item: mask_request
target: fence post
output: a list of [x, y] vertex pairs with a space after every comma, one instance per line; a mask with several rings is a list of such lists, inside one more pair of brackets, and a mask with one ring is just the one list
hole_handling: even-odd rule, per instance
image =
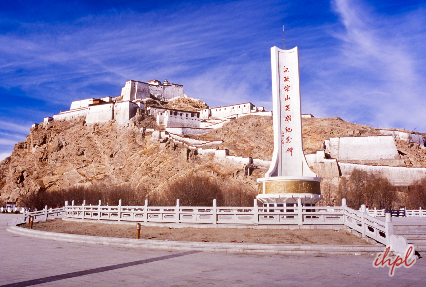
[[253, 223], [256, 225], [258, 225], [259, 221], [258, 208], [258, 203], [257, 199], [254, 199], [254, 218]]
[[346, 213], [347, 204], [346, 206], [346, 200], [344, 197], [342, 200], [342, 206], [343, 220], [343, 224], [347, 225], [346, 224], [347, 220]]
[[361, 205], [361, 221], [362, 233], [362, 237], [365, 237], [366, 230], [365, 217], [366, 207], [365, 205]]
[[147, 222], [148, 216], [148, 209], [147, 211], [148, 207], [148, 199], [145, 199], [144, 211], [143, 220], [145, 222]]
[[297, 201], [298, 207], [298, 225], [301, 226], [303, 225], [303, 212], [302, 199], [300, 198], [299, 197]]
[[176, 208], [175, 213], [176, 223], [179, 223], [180, 221], [180, 201], [178, 198], [176, 201]]
[[121, 211], [122, 201], [120, 198], [118, 206], [118, 221], [121, 221]]
[[65, 212], [65, 216], [68, 216], [68, 205], [69, 205], [68, 201], [65, 201], [64, 212]]
[[392, 220], [391, 213], [386, 213], [385, 229], [386, 241], [386, 245], [389, 246], [390, 244], [390, 236], [393, 235], [393, 225]]
[[423, 215], [422, 209], [423, 208], [419, 207], [419, 216], [422, 217]]
[[98, 220], [102, 219], [101, 218], [101, 213], [102, 207], [101, 209], [102, 203], [101, 199], [100, 201], [99, 199], [98, 213]]
[[213, 224], [215, 224], [216, 226], [217, 222], [217, 201], [215, 198], [213, 201], [213, 211], [212, 209], [213, 215]]
[[87, 201], [83, 200], [82, 207], [82, 219], [86, 218], [85, 217], [85, 206], [86, 202]]
[[26, 223], [27, 221], [27, 212], [28, 211], [24, 210], [23, 215], [23, 222]]
[[45, 220], [43, 221], [47, 221], [48, 213], [48, 206], [46, 205], [44, 210]]

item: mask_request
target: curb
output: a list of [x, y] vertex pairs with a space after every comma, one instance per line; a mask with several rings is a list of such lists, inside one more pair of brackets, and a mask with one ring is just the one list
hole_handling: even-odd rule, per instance
[[32, 230], [15, 226], [9, 226], [6, 230], [12, 233], [24, 236], [61, 241], [80, 243], [111, 245], [125, 247], [131, 247], [166, 250], [193, 251], [225, 252], [228, 253], [252, 253], [275, 254], [298, 254], [321, 255], [329, 254], [336, 255], [376, 255], [376, 253], [385, 251], [383, 246], [365, 245], [358, 246], [350, 245], [342, 245], [338, 246], [328, 245], [302, 245], [280, 244], [270, 244], [226, 243], [204, 242], [176, 241], [166, 241], [142, 239], [117, 238], [79, 235]]

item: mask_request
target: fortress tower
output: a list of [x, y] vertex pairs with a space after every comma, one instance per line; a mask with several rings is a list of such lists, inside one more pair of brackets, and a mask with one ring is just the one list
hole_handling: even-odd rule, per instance
[[276, 47], [271, 47], [272, 80], [273, 106], [274, 146], [273, 156], [271, 165], [264, 178], [258, 179], [259, 187], [259, 195], [256, 197], [265, 204], [271, 203], [278, 204], [295, 204], [300, 197], [304, 205], [313, 205], [323, 197], [320, 194], [320, 179], [311, 170], [308, 165], [303, 152], [300, 91], [298, 57], [298, 47], [290, 50], [282, 50]]

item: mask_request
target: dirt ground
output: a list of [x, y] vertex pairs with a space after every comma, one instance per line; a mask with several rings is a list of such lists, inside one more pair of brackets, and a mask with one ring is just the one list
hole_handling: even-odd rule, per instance
[[[369, 245], [366, 241], [351, 234], [344, 230], [337, 231], [328, 229], [304, 229], [296, 230], [274, 229], [225, 228], [177, 228], [146, 226], [141, 225], [140, 239], [180, 241], [215, 242], [223, 242], [273, 244], [304, 244], [327, 245]], [[105, 224], [101, 223], [63, 221], [59, 219], [52, 221], [34, 223], [33, 229], [37, 230], [64, 233], [95, 236], [125, 238], [136, 238], [136, 225]], [[29, 228], [29, 224], [25, 224], [21, 227]]]

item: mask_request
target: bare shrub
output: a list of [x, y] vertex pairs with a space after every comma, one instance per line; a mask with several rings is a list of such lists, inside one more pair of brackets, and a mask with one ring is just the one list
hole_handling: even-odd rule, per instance
[[223, 203], [222, 190], [218, 183], [208, 176], [200, 175], [191, 175], [180, 179], [168, 185], [168, 186], [162, 193], [160, 205], [171, 206], [176, 204], [176, 199], [180, 199], [180, 204], [184, 206], [212, 206], [213, 202], [213, 199], [217, 199], [218, 204]]
[[213, 199], [217, 199], [217, 206], [252, 206], [257, 194], [256, 190], [233, 181], [215, 179], [205, 175], [195, 175], [193, 174], [180, 179], [172, 183], [163, 191], [159, 205], [171, 206], [176, 204], [176, 199], [180, 199], [180, 204], [184, 206], [212, 206], [213, 202]]
[[70, 205], [73, 200], [75, 205], [81, 205], [85, 199], [87, 205], [98, 205], [100, 199], [103, 205], [118, 205], [120, 198], [122, 201], [122, 205], [143, 205], [147, 193], [146, 189], [142, 189], [136, 190], [126, 185], [118, 186], [93, 185], [88, 187], [81, 186], [73, 187], [63, 190], [50, 192], [46, 192], [42, 190], [36, 193], [30, 193], [20, 200], [20, 205], [32, 209], [43, 209], [46, 205], [49, 207], [56, 207], [63, 206], [66, 200]]
[[406, 203], [408, 209], [418, 209], [419, 207], [424, 208], [426, 208], [426, 179], [423, 179], [408, 187]]
[[375, 207], [379, 209], [390, 208], [397, 205], [397, 199], [394, 186], [392, 186], [388, 180], [378, 175], [370, 174], [362, 170], [355, 169], [351, 174], [348, 179], [342, 178], [339, 184], [338, 192], [338, 196], [340, 203], [342, 198], [346, 198], [347, 202], [347, 205], [355, 209], [359, 209], [362, 204], [364, 204], [370, 208], [374, 208]]
[[223, 197], [223, 202], [219, 205], [224, 206], [237, 206], [246, 207], [253, 206], [254, 200], [258, 194], [257, 190], [249, 187], [243, 186], [240, 184], [233, 184], [222, 189]]
[[192, 174], [176, 181], [170, 184], [160, 193], [148, 193], [147, 188], [141, 188], [137, 190], [126, 185], [116, 186], [98, 185], [73, 187], [63, 190], [51, 192], [41, 191], [37, 193], [31, 193], [21, 199], [20, 205], [33, 209], [43, 209], [45, 205], [52, 207], [56, 207], [63, 206], [66, 200], [70, 205], [73, 200], [75, 205], [81, 205], [85, 199], [87, 205], [98, 205], [100, 199], [103, 205], [118, 205], [120, 198], [123, 205], [139, 206], [144, 205], [145, 198], [149, 200], [149, 205], [154, 206], [174, 206], [179, 198], [181, 206], [212, 206], [214, 198], [219, 206], [253, 206], [253, 201], [257, 194], [256, 190], [250, 187], [245, 186], [240, 183], [232, 181], [219, 180], [205, 175], [198, 175]]

